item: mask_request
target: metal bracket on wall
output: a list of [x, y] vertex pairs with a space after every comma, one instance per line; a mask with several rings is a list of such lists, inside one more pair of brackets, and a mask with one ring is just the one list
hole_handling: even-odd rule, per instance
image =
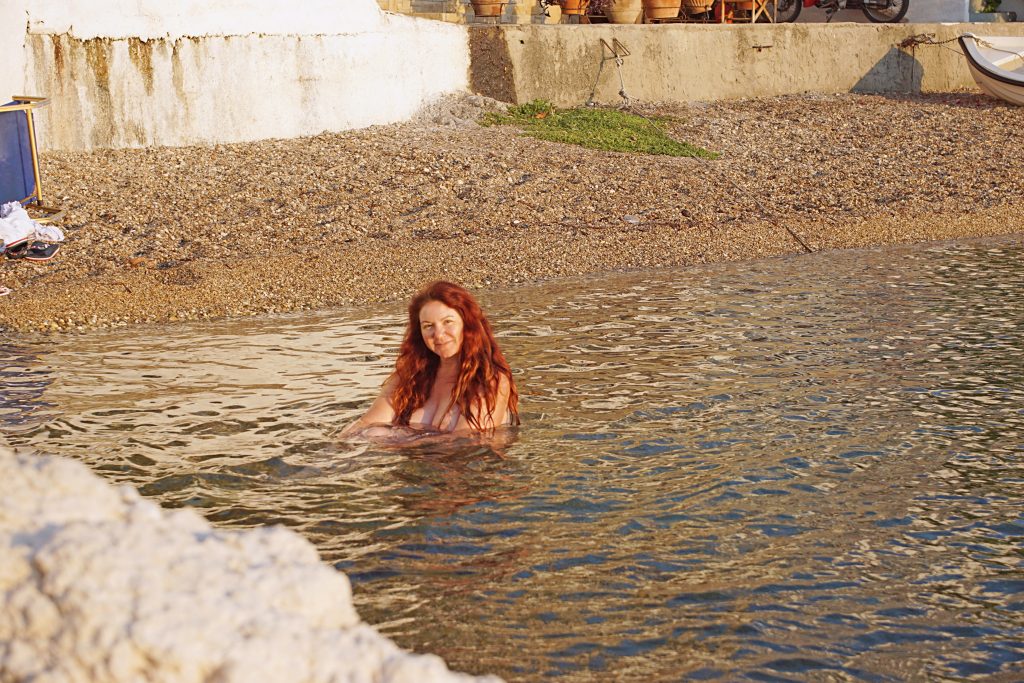
[[604, 49], [612, 55], [610, 58], [620, 59], [627, 56], [630, 56], [630, 52], [617, 38], [613, 38], [611, 45], [603, 38], [601, 38], [600, 42]]
[[606, 62], [614, 60], [615, 62], [620, 82], [620, 89], [618, 93], [623, 100], [623, 106], [628, 106], [630, 103], [630, 99], [626, 93], [621, 68], [624, 58], [631, 55], [629, 51], [617, 38], [612, 38], [611, 45], [602, 37], [600, 41], [602, 53], [601, 61], [591, 94], [586, 103], [587, 106], [593, 106], [595, 103], [594, 99], [600, 76]]

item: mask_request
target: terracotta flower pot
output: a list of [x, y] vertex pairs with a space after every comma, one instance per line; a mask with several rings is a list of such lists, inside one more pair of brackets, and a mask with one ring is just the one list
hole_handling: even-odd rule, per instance
[[665, 19], [677, 17], [679, 15], [681, 6], [681, 0], [643, 0], [643, 6], [645, 15], [647, 19]]
[[569, 15], [581, 15], [585, 14], [590, 3], [590, 0], [559, 0], [559, 4], [562, 9], [562, 14]]
[[623, 24], [632, 24], [639, 23], [642, 18], [643, 7], [642, 0], [614, 0], [606, 10], [606, 14], [610, 23]]
[[469, 0], [473, 10], [475, 17], [496, 17], [501, 15], [503, 5], [509, 0]]
[[710, 11], [714, 3], [714, 0], [682, 0], [682, 8], [684, 12], [689, 15], [693, 15], [702, 14]]

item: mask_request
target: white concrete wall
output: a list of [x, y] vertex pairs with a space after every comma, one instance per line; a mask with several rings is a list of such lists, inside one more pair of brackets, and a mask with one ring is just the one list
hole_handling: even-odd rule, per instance
[[39, 114], [42, 147], [56, 149], [221, 143], [302, 136], [406, 120], [426, 104], [448, 93], [468, 88], [469, 54], [466, 27], [382, 13], [374, 0], [205, 0], [93, 0], [71, 3], [60, 0], [12, 0], [23, 5], [29, 31], [22, 50], [25, 76], [20, 90], [51, 97], [52, 105]]
[[252, 34], [279, 35], [308, 35], [362, 33], [379, 29], [383, 16], [374, 0], [298, 0], [291, 2], [280, 0], [75, 0], [30, 0], [30, 32], [38, 34], [72, 34], [78, 39], [135, 37], [141, 39], [216, 36], [242, 36]]
[[7, 103], [13, 95], [33, 94], [25, 90], [25, 29], [27, 22], [27, 11], [25, 0], [0, 0], [0, 26], [4, 27], [3, 37], [0, 41], [0, 97], [0, 103]]

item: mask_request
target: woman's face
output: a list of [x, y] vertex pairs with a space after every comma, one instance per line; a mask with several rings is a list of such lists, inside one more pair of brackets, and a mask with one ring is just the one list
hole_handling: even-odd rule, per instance
[[463, 320], [458, 312], [439, 301], [428, 301], [419, 311], [420, 330], [427, 348], [443, 360], [457, 356], [460, 352], [463, 341]]

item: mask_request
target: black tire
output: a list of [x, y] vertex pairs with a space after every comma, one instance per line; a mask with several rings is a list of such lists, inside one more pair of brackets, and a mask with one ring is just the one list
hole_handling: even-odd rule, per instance
[[776, 23], [791, 23], [796, 21], [802, 9], [803, 4], [803, 0], [777, 0], [776, 9]]
[[869, 7], [869, 4], [880, 4], [878, 3], [870, 3], [870, 0], [865, 0], [865, 5], [861, 8], [864, 14], [870, 22], [877, 23], [896, 23], [901, 21], [905, 16], [909, 8], [909, 4], [910, 0], [888, 0], [888, 6], [884, 8], [876, 7]]

